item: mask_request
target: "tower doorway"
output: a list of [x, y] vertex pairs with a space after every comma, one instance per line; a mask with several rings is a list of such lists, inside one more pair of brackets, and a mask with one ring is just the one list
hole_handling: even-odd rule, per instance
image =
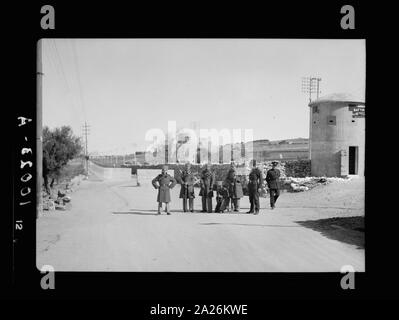
[[358, 147], [356, 146], [349, 146], [349, 174], [352, 175], [357, 175], [358, 173]]

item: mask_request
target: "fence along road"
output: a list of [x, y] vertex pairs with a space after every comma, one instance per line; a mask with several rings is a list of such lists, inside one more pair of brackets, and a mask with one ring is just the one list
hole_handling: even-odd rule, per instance
[[131, 169], [132, 168], [108, 168], [102, 167], [93, 163], [93, 162], [89, 161], [89, 174], [91, 173], [95, 175], [99, 178], [105, 180], [128, 180], [132, 178]]

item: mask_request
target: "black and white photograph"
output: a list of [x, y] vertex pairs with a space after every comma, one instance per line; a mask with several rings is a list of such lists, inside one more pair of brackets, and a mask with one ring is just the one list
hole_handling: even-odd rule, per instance
[[366, 41], [362, 39], [148, 38], [45, 38], [37, 42], [37, 84], [41, 108], [38, 119], [41, 141], [38, 151], [42, 157], [38, 172], [40, 188], [36, 225], [36, 267], [50, 266], [56, 271], [79, 272], [233, 272], [254, 273], [341, 272], [343, 267], [358, 272], [365, 272], [365, 179]]

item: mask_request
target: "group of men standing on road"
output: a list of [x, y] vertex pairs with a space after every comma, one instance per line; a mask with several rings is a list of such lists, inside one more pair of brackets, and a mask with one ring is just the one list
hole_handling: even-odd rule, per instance
[[[236, 174], [235, 164], [233, 162], [224, 181], [218, 181], [216, 191], [216, 205], [215, 212], [223, 213], [225, 210], [230, 211], [230, 204], [233, 212], [239, 212], [240, 206], [240, 200], [243, 196], [243, 190], [240, 178]], [[158, 191], [158, 214], [161, 214], [162, 204], [165, 203], [165, 212], [170, 215], [169, 207], [170, 197], [170, 191], [177, 183], [176, 179], [167, 173], [168, 168], [166, 165], [162, 167], [162, 172], [152, 180], [152, 184]], [[248, 190], [250, 205], [250, 210], [246, 213], [259, 214], [259, 208], [260, 210], [259, 197], [264, 186], [263, 176], [261, 170], [256, 165], [256, 161], [253, 159], [251, 171], [249, 175]], [[194, 212], [194, 197], [195, 199], [194, 187], [196, 180], [191, 170], [191, 164], [187, 163], [184, 170], [180, 174], [180, 179], [181, 187], [179, 197], [183, 202], [183, 212]], [[212, 205], [214, 194], [215, 176], [211, 169], [210, 164], [206, 164], [204, 169], [201, 173], [200, 180], [200, 192], [199, 194], [202, 198], [202, 212], [212, 213]], [[280, 172], [276, 167], [279, 163], [273, 160], [271, 169], [267, 171], [266, 180], [269, 189], [270, 199], [270, 206], [274, 210], [276, 201], [279, 196], [279, 182]]]

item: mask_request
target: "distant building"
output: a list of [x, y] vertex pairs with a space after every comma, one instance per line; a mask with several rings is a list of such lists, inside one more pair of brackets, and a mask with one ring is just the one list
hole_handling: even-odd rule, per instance
[[308, 139], [299, 138], [297, 139], [292, 139], [273, 141], [263, 140], [259, 140], [253, 141], [253, 158], [259, 162], [274, 160], [279, 160], [283, 161], [286, 160], [309, 159], [309, 144]]
[[310, 124], [310, 143], [311, 173], [315, 176], [333, 176], [364, 175], [365, 151], [365, 102], [360, 99], [347, 94], [332, 94], [318, 99], [308, 104], [311, 109]]
[[[238, 163], [254, 159], [259, 162], [274, 160], [286, 161], [286, 160], [309, 159], [309, 143], [307, 138], [299, 138], [295, 139], [291, 139], [271, 141], [265, 139], [252, 141], [252, 156], [251, 153], [250, 143], [234, 144], [233, 149], [236, 155], [241, 155], [240, 159], [236, 161]], [[219, 162], [228, 163], [231, 161], [226, 150], [232, 150], [228, 144], [220, 148], [220, 155], [223, 154], [223, 159]]]
[[141, 165], [145, 163], [146, 161], [145, 153], [146, 154], [144, 151], [137, 151], [136, 153], [135, 151], [135, 156], [136, 164], [141, 164]]

